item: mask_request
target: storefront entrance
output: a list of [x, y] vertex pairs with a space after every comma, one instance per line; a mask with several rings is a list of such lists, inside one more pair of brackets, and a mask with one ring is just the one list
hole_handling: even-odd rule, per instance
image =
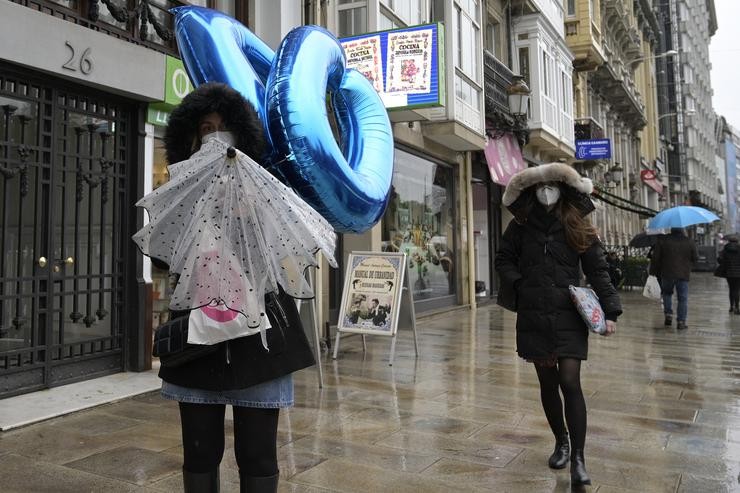
[[67, 87], [0, 63], [0, 265], [0, 398], [123, 370], [127, 299], [126, 257], [130, 254], [131, 202], [128, 179], [133, 175], [131, 149], [135, 148], [132, 127], [134, 106], [125, 101], [78, 87]]

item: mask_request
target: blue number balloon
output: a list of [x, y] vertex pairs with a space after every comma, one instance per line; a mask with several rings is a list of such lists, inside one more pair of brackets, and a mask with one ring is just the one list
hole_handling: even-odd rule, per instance
[[[393, 135], [385, 108], [371, 84], [359, 73], [346, 67], [345, 57], [339, 41], [326, 30], [315, 26], [302, 26], [291, 31], [282, 42], [276, 54], [242, 24], [222, 13], [200, 7], [179, 7], [172, 10], [176, 15], [175, 30], [184, 64], [195, 86], [210, 81], [224, 82], [238, 90], [257, 108], [273, 151], [270, 159], [278, 169], [278, 174], [340, 232], [361, 233], [372, 227], [381, 218], [387, 204], [393, 171]], [[329, 121], [326, 105], [326, 92], [331, 94], [335, 117], [339, 128], [341, 147], [336, 142]]]

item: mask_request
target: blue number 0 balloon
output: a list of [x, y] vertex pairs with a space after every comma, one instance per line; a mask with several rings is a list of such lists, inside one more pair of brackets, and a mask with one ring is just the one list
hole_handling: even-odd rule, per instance
[[[175, 31], [183, 61], [194, 85], [214, 81], [228, 83], [256, 107], [272, 147], [271, 160], [279, 169], [277, 174], [329, 221], [339, 233], [361, 233], [372, 227], [381, 217], [387, 204], [393, 171], [393, 135], [385, 108], [371, 84], [357, 71], [346, 68], [345, 56], [339, 41], [325, 29], [314, 26], [301, 26], [287, 34], [276, 54], [242, 24], [222, 13], [200, 7], [176, 7]], [[331, 96], [334, 116], [339, 128], [341, 148], [334, 137], [326, 107], [327, 91]]]

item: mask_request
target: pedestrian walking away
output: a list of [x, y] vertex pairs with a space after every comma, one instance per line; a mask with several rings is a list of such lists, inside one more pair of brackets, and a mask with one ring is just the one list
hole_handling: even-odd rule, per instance
[[[516, 328], [516, 343], [519, 356], [533, 363], [539, 380], [542, 406], [555, 439], [555, 449], [548, 461], [550, 468], [564, 469], [570, 459], [571, 485], [591, 484], [584, 457], [587, 422], [587, 412], [580, 381], [580, 362], [587, 359], [589, 331], [570, 298], [569, 285], [580, 285], [581, 268], [598, 297], [607, 318], [606, 336], [615, 333], [617, 317], [622, 313], [619, 297], [610, 279], [609, 268], [596, 230], [585, 216], [595, 209], [589, 197], [593, 189], [592, 181], [582, 177], [570, 166], [560, 163], [553, 163], [523, 170], [512, 178], [504, 193], [503, 202], [514, 216], [504, 234], [495, 262], [504, 289], [513, 290], [517, 315]], [[564, 418], [561, 391], [565, 405]]]
[[[165, 134], [165, 143], [171, 178], [169, 184], [175, 197], [195, 189], [195, 204], [189, 207], [175, 202], [173, 221], [161, 221], [162, 214], [152, 217], [152, 204], [166, 185], [151, 194], [147, 209], [150, 213], [150, 226], [133, 237], [155, 265], [176, 270], [181, 304], [173, 306], [178, 290], [173, 295], [171, 318], [190, 317], [189, 343], [194, 331], [194, 314], [204, 313], [212, 305], [186, 304], [197, 296], [208, 298], [214, 292], [240, 293], [258, 291], [258, 285], [228, 284], [243, 283], [271, 261], [264, 261], [245, 249], [266, 239], [244, 238], [244, 224], [254, 225], [254, 213], [239, 200], [271, 202], [264, 197], [273, 177], [263, 176], [259, 181], [263, 193], [230, 193], [229, 184], [262, 169], [254, 162], [255, 168], [243, 167], [236, 150], [245, 154], [241, 159], [260, 160], [264, 145], [262, 126], [255, 110], [238, 92], [223, 84], [203, 84], [184, 98], [171, 114]], [[161, 396], [179, 402], [183, 444], [183, 483], [185, 492], [219, 492], [219, 468], [225, 448], [225, 405], [233, 406], [234, 448], [240, 481], [240, 492], [275, 492], [278, 486], [277, 433], [279, 410], [294, 404], [292, 372], [315, 364], [290, 288], [280, 281], [276, 290], [265, 289], [257, 296], [243, 296], [244, 308], [229, 313], [251, 314], [256, 309], [258, 327], [248, 326], [250, 334], [231, 337], [215, 344], [215, 350], [178, 366], [162, 363], [159, 374], [163, 381]], [[192, 186], [201, 174], [213, 169], [211, 162], [196, 159], [214, 145], [228, 155], [231, 174], [222, 173], [201, 186]], [[220, 253], [211, 260], [197, 248], [191, 254], [198, 262], [185, 263], [171, 245], [191, 244], [202, 249], [199, 242]], [[172, 225], [186, 224], [188, 216], [196, 216], [198, 225], [192, 233], [188, 222], [184, 239], [176, 237]], [[198, 235], [198, 227], [205, 231], [208, 226], [219, 232], [207, 238]], [[212, 211], [202, 220], [197, 207], [211, 207]], [[284, 231], [277, 231], [283, 243], [291, 243]], [[222, 269], [242, 271], [222, 278]], [[276, 255], [281, 248], [269, 242], [269, 251]], [[161, 232], [152, 229], [157, 221], [165, 223]], [[250, 262], [249, 267], [237, 268], [239, 259]], [[270, 207], [278, 207], [283, 201], [274, 199]], [[215, 194], [205, 189], [210, 186], [219, 186]], [[264, 288], [267, 274], [259, 276]], [[188, 186], [180, 186], [177, 180], [187, 181]], [[286, 256], [281, 255], [276, 261], [286, 262]], [[261, 216], [258, 221], [273, 221]]]
[[673, 320], [672, 298], [675, 289], [678, 303], [677, 312], [677, 330], [687, 330], [688, 302], [688, 286], [692, 266], [698, 259], [697, 249], [694, 241], [687, 237], [682, 228], [671, 228], [671, 233], [662, 237], [656, 245], [650, 264], [650, 274], [660, 279], [665, 320], [663, 325], [671, 327]]
[[726, 278], [729, 290], [730, 307], [729, 312], [740, 315], [740, 244], [738, 241], [738, 236], [727, 236], [728, 243], [724, 247], [718, 258], [719, 265], [715, 275]]

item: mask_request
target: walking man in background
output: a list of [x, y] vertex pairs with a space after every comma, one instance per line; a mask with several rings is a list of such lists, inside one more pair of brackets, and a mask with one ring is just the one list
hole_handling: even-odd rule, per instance
[[677, 315], [677, 330], [687, 330], [688, 294], [688, 284], [692, 265], [698, 260], [696, 244], [686, 236], [682, 228], [672, 228], [670, 234], [663, 237], [656, 246], [651, 263], [650, 273], [660, 279], [661, 285], [666, 326], [671, 326], [673, 321], [672, 298], [675, 287], [678, 300]]

